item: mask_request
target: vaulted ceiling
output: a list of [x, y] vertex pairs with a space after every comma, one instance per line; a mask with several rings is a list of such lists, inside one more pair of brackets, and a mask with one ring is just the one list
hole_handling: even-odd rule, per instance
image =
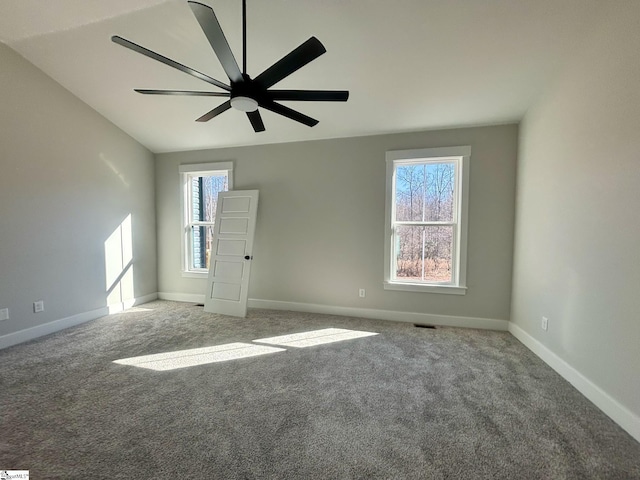
[[[518, 121], [566, 62], [579, 50], [580, 44], [606, 13], [606, 0], [247, 0], [248, 46], [248, 72], [254, 77], [311, 36], [319, 38], [328, 52], [277, 84], [278, 89], [345, 89], [351, 91], [348, 103], [286, 102], [290, 106], [321, 121], [313, 129], [261, 109], [267, 132], [254, 133], [244, 113], [232, 109], [204, 124], [193, 121], [225, 100], [213, 97], [144, 96], [133, 92], [134, 88], [206, 90], [210, 85], [110, 42], [111, 35], [119, 35], [227, 83], [228, 79], [185, 0], [1, 0], [0, 5], [0, 39], [63, 86], [155, 153], [160, 152], [329, 138]], [[241, 0], [199, 0], [213, 7], [235, 55], [241, 65]]]

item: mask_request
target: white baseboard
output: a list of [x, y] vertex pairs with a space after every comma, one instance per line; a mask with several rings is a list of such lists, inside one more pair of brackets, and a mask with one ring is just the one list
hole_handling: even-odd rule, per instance
[[0, 337], [0, 349], [6, 348], [14, 345], [28, 341], [74, 326], [105, 316], [109, 314], [109, 307], [103, 307], [91, 311], [85, 312], [22, 330], [1, 336]]
[[[334, 306], [315, 304], [257, 299], [250, 298], [247, 305], [251, 308], [256, 308], [326, 314], [382, 320], [396, 321], [414, 323], [423, 323], [440, 326], [445, 326], [508, 331], [508, 321], [504, 320], [440, 315], [372, 309]], [[205, 295], [162, 292], [158, 292], [158, 298], [167, 300], [194, 303], [204, 303]]]
[[158, 292], [158, 298], [162, 300], [176, 301], [179, 302], [196, 303], [203, 304], [205, 301], [205, 294], [187, 294], [183, 293], [163, 292]]
[[249, 307], [256, 308], [296, 311], [312, 313], [328, 314], [372, 319], [427, 324], [441, 326], [486, 329], [507, 331], [509, 323], [505, 320], [429, 314], [411, 312], [393, 311], [363, 308], [334, 306], [302, 303], [254, 299], [249, 299]]
[[85, 312], [67, 317], [1, 336], [0, 337], [0, 349], [5, 348], [38, 338], [71, 327], [114, 313], [120, 312], [127, 308], [154, 300], [159, 297], [154, 293], [124, 302], [99, 308], [91, 311]]
[[620, 403], [548, 348], [514, 323], [509, 322], [509, 332], [571, 384], [601, 410], [638, 441], [640, 441], [640, 418]]

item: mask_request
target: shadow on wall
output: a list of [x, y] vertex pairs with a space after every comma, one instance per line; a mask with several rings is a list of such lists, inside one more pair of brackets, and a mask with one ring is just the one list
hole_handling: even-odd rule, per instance
[[113, 162], [108, 159], [104, 153], [100, 153], [100, 158], [107, 167], [118, 177], [125, 187], [129, 188], [130, 184], [126, 181], [124, 174], [121, 173]]
[[130, 213], [112, 233], [104, 243], [105, 253], [106, 293], [106, 302], [110, 314], [121, 311], [134, 305], [135, 298], [134, 281], [132, 223], [132, 217]]

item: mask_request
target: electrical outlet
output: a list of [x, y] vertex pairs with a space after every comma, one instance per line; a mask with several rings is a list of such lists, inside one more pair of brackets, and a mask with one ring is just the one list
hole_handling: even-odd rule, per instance
[[548, 330], [548, 318], [543, 316], [541, 322], [541, 328], [546, 331]]
[[33, 303], [34, 314], [35, 313], [39, 313], [44, 311], [44, 302], [42, 301], [37, 301]]
[[361, 298], [365, 298], [366, 296], [366, 290], [364, 288], [360, 288], [362, 289], [359, 289], [359, 297]]
[[7, 308], [2, 308], [4, 309], [0, 309], [0, 321], [8, 320], [9, 318], [9, 309]]

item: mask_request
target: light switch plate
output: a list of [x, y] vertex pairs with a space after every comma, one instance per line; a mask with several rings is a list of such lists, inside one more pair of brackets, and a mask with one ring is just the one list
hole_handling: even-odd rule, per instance
[[8, 320], [9, 318], [9, 309], [7, 308], [2, 308], [4, 309], [0, 309], [0, 321]]

